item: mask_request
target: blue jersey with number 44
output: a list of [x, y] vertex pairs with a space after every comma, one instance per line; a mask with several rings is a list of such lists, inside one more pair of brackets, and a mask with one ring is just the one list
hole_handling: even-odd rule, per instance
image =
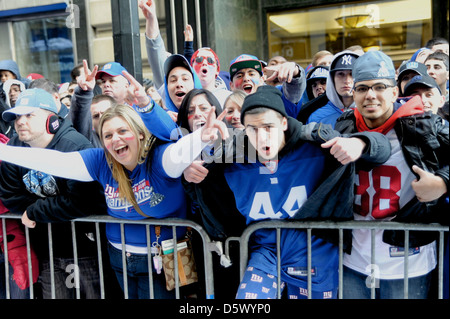
[[[259, 162], [253, 163], [233, 164], [225, 170], [225, 176], [229, 186], [235, 195], [238, 210], [244, 215], [248, 224], [258, 221], [273, 219], [291, 219], [314, 191], [322, 178], [325, 162], [325, 157], [320, 147], [309, 143], [303, 143], [300, 147], [283, 156], [278, 162], [267, 166]], [[294, 229], [283, 229], [281, 233], [281, 266], [282, 280], [298, 286], [306, 288], [307, 284], [307, 235], [305, 231]], [[324, 290], [333, 289], [337, 284], [338, 251], [336, 246], [312, 235], [312, 276], [313, 290], [317, 289]], [[253, 234], [251, 245], [251, 253], [249, 265], [276, 276], [276, 231], [271, 229], [260, 229]]]

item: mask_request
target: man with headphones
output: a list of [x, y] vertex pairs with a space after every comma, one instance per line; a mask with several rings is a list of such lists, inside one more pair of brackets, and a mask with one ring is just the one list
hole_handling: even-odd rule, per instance
[[[60, 178], [49, 175], [3, 162], [0, 166], [0, 199], [10, 212], [22, 214], [26, 212], [29, 218], [37, 222], [35, 229], [30, 230], [30, 239], [38, 258], [40, 271], [39, 281], [42, 288], [42, 298], [51, 298], [51, 278], [49, 261], [48, 228], [44, 222], [57, 222], [53, 216], [61, 216], [62, 220], [93, 214], [106, 214], [106, 205], [101, 187], [96, 183], [84, 183]], [[93, 147], [90, 142], [73, 128], [70, 122], [59, 116], [57, 107], [51, 94], [42, 89], [34, 88], [23, 91], [19, 96], [15, 107], [3, 112], [2, 116], [5, 121], [13, 122], [17, 134], [7, 144], [20, 147], [30, 147], [54, 149], [65, 152], [78, 151]], [[71, 225], [67, 222], [52, 224], [53, 251], [55, 275], [55, 286], [56, 298], [60, 299], [73, 298], [75, 294], [75, 286], [66, 285], [66, 278], [74, 273], [67, 272], [67, 267], [74, 264]], [[86, 223], [78, 223], [76, 228], [81, 295], [87, 298], [100, 298], [96, 248], [96, 243], [84, 234], [94, 233], [94, 229]]]

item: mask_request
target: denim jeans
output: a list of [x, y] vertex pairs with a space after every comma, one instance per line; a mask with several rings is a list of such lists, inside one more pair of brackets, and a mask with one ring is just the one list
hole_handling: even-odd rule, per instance
[[[67, 258], [54, 258], [55, 299], [76, 299], [76, 293], [77, 283], [76, 280], [76, 270], [73, 259]], [[79, 278], [80, 299], [100, 299], [100, 287], [98, 261], [96, 257], [79, 257], [78, 260]], [[47, 259], [40, 263], [40, 274], [38, 282], [41, 284], [42, 290], [42, 299], [51, 299], [51, 278], [50, 263]]]
[[[29, 299], [30, 295], [29, 288], [23, 290], [19, 288], [19, 287], [13, 279], [14, 270], [9, 263], [9, 291], [11, 299]], [[5, 262], [4, 255], [0, 250], [0, 299], [6, 299], [6, 293]]]
[[[148, 264], [148, 254], [138, 254], [126, 253], [126, 263], [128, 290], [128, 299], [150, 299]], [[154, 299], [174, 299], [175, 295], [174, 291], [167, 291], [164, 273], [163, 271], [158, 275], [153, 268], [153, 279]], [[122, 289], [124, 289], [123, 271], [122, 262], [122, 251], [109, 244], [108, 248], [111, 266], [115, 272], [118, 281]]]
[[[366, 284], [368, 277], [367, 275], [360, 273], [344, 266], [343, 279], [343, 295], [344, 299], [371, 299], [371, 290], [369, 285], [369, 289]], [[379, 280], [379, 287], [375, 288], [375, 299], [404, 299], [404, 279], [395, 279], [393, 280]], [[432, 276], [432, 272], [428, 273], [429, 274], [408, 279], [408, 299], [427, 299], [430, 287]]]

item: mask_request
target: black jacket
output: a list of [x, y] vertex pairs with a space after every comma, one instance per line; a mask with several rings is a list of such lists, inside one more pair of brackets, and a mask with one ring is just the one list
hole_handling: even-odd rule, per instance
[[[426, 171], [431, 172], [440, 177], [445, 181], [448, 190], [449, 174], [449, 157], [448, 153], [449, 139], [449, 129], [445, 125], [440, 117], [429, 112], [408, 116], [397, 119], [394, 128], [401, 144], [402, 150], [409, 167], [416, 165]], [[430, 223], [437, 222], [448, 224], [448, 212], [444, 205], [447, 193], [438, 200], [427, 203], [422, 203], [418, 201], [416, 197], [412, 200], [400, 210], [392, 221], [414, 223]], [[343, 133], [352, 133], [357, 132], [356, 122], [356, 118], [353, 110], [343, 114], [337, 121], [335, 129]], [[435, 234], [431, 233], [415, 231], [410, 231], [410, 247], [422, 246], [435, 240]], [[390, 230], [385, 230], [383, 236], [383, 242], [397, 246], [404, 246], [404, 231]]]
[[[229, 236], [239, 236], [245, 227], [245, 220], [238, 211], [233, 196], [240, 196], [231, 191], [224, 177], [223, 172], [225, 166], [234, 161], [244, 162], [249, 159], [255, 161], [247, 154], [256, 154], [244, 133], [237, 135], [233, 136], [233, 143], [226, 143], [221, 157], [224, 164], [211, 163], [206, 165], [210, 172], [205, 180], [200, 184], [184, 183], [185, 187], [193, 200], [198, 204], [198, 211], [201, 216], [206, 230], [213, 238], [224, 239]], [[322, 183], [306, 201], [293, 218], [297, 220], [331, 220], [340, 221], [354, 219], [352, 211], [355, 163], [343, 166], [332, 157], [326, 149], [324, 154], [328, 154], [326, 168], [322, 175]], [[315, 124], [305, 125], [293, 118], [288, 118], [288, 130], [286, 134], [286, 145], [279, 154], [279, 158], [296, 149], [302, 144], [307, 142], [322, 143], [340, 135], [337, 131], [333, 130], [330, 125]], [[385, 162], [390, 157], [390, 144], [386, 137], [378, 133], [358, 133], [353, 135], [363, 139], [368, 145], [358, 164], [366, 169]], [[333, 242], [337, 239], [334, 232], [324, 231], [315, 231], [315, 234]], [[226, 150], [231, 147], [232, 151]]]
[[325, 94], [323, 94], [314, 99], [309, 101], [303, 105], [297, 116], [297, 120], [304, 124], [306, 124], [308, 120], [312, 113], [313, 113], [320, 108], [324, 106], [329, 102], [329, 97]]
[[[36, 182], [31, 183], [36, 191], [25, 185], [31, 178], [35, 178], [38, 174], [32, 174], [30, 169], [4, 162], [0, 166], [0, 198], [4, 205], [12, 212], [22, 214], [25, 210], [30, 219], [38, 222], [36, 228], [30, 230], [31, 242], [37, 254], [42, 258], [48, 256], [48, 246], [47, 225], [38, 223], [65, 221], [75, 218], [95, 214], [106, 214], [106, 205], [101, 185], [96, 182], [80, 182], [51, 176], [48, 180], [41, 182], [39, 187]], [[71, 126], [70, 121], [61, 120], [61, 126], [47, 148], [64, 152], [77, 151], [92, 147], [91, 143]], [[52, 224], [54, 251], [54, 257], [73, 258], [71, 226], [69, 222]], [[87, 238], [85, 234], [95, 232], [93, 225], [86, 223], [77, 223], [77, 235], [78, 251], [81, 256], [95, 256], [96, 244]], [[9, 141], [9, 145], [25, 147], [30, 147], [15, 136]]]

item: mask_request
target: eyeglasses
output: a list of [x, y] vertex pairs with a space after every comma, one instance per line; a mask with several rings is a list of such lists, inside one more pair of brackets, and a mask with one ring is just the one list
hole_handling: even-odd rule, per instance
[[195, 62], [198, 63], [202, 63], [205, 58], [206, 58], [207, 62], [209, 65], [213, 65], [215, 64], [215, 60], [212, 58], [210, 57], [198, 56], [195, 58]]
[[390, 88], [395, 87], [395, 86], [382, 83], [377, 83], [371, 86], [363, 85], [359, 85], [355, 87], [354, 86], [354, 91], [358, 94], [366, 94], [371, 88], [374, 92], [378, 93], [382, 93], [388, 88]]

